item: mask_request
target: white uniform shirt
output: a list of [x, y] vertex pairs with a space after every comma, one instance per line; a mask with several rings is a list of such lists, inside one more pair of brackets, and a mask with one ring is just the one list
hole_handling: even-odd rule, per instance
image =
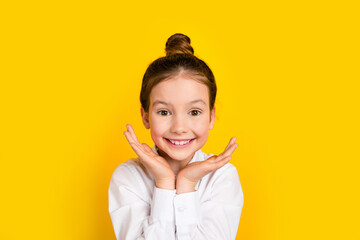
[[[131, 159], [117, 166], [112, 175], [109, 187], [109, 211], [116, 238], [120, 240], [137, 240], [141, 239], [154, 240], [211, 240], [234, 240], [236, 236], [244, 200], [242, 189], [236, 168], [229, 162], [221, 168], [208, 174], [198, 181], [194, 192], [176, 194], [176, 190], [169, 190], [157, 188], [153, 177], [142, 164], [139, 164], [139, 159]], [[205, 160], [214, 154], [207, 155], [198, 149], [189, 163]], [[154, 145], [153, 151], [158, 154]]]

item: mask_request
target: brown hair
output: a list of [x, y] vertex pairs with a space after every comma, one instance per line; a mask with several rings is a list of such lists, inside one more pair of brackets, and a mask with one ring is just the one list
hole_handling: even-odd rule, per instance
[[181, 75], [185, 75], [189, 76], [195, 80], [199, 81], [207, 86], [209, 91], [209, 96], [210, 110], [213, 109], [215, 102], [217, 89], [214, 75], [211, 70], [204, 61], [198, 58], [194, 55], [194, 51], [190, 43], [190, 38], [184, 34], [176, 33], [167, 40], [165, 49], [166, 55], [165, 57], [161, 57], [152, 62], [148, 67], [143, 77], [140, 98], [140, 102], [146, 113], [149, 111], [150, 95], [152, 88], [157, 84], [165, 80]]

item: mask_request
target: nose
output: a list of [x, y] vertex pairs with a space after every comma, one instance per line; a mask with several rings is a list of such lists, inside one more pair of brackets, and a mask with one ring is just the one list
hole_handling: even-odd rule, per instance
[[186, 119], [186, 117], [184, 116], [179, 115], [175, 115], [172, 120], [171, 128], [171, 132], [178, 134], [186, 133], [188, 130], [188, 125]]

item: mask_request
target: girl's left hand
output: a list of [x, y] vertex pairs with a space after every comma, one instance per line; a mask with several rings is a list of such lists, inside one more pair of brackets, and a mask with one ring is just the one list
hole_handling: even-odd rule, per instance
[[194, 190], [197, 183], [200, 179], [209, 173], [218, 169], [228, 163], [231, 158], [232, 153], [234, 152], [238, 145], [235, 141], [237, 139], [233, 137], [225, 149], [223, 153], [219, 154], [218, 156], [214, 155], [204, 161], [195, 162], [188, 165], [179, 172], [177, 178], [176, 185], [177, 193], [189, 192]]

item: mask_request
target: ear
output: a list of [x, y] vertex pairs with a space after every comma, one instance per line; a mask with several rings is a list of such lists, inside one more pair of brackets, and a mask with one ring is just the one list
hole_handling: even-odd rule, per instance
[[215, 121], [215, 114], [216, 110], [215, 109], [215, 105], [214, 107], [210, 114], [210, 125], [209, 129], [213, 129]]
[[141, 109], [141, 114], [143, 123], [146, 129], [149, 129], [150, 128], [149, 115], [143, 108], [142, 106]]

